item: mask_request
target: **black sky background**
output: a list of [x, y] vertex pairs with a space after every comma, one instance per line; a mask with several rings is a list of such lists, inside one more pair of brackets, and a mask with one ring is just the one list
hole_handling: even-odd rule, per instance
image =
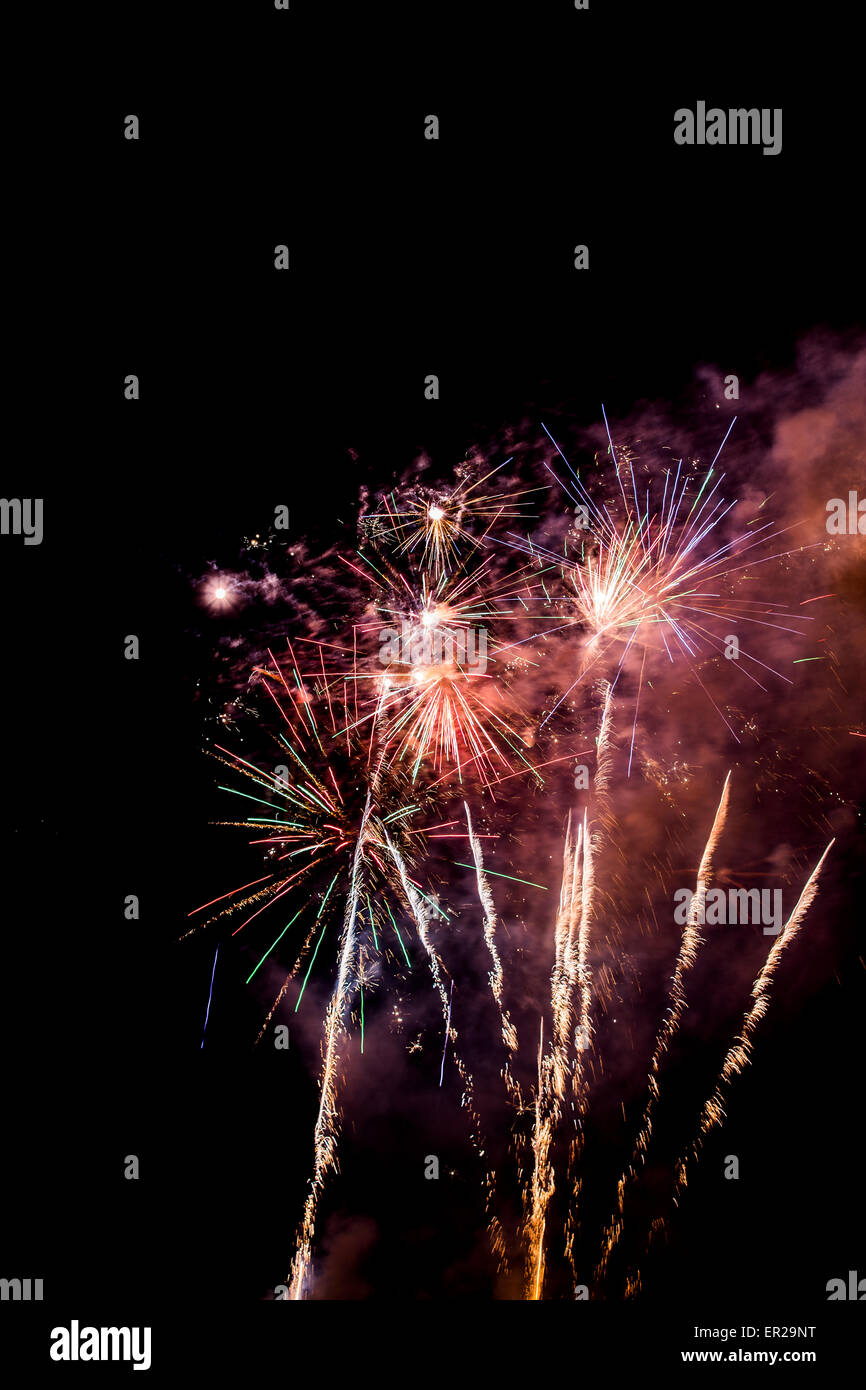
[[[7, 679], [2, 683], [6, 939], [2, 1016], [5, 1092], [3, 1270], [45, 1277], [50, 1324], [76, 1316], [145, 1322], [145, 1310], [247, 1308], [286, 1274], [316, 1098], [300, 1056], [243, 1050], [259, 1014], [237, 994], [211, 1018], [212, 1050], [198, 1051], [210, 949], [173, 944], [214, 845], [194, 683], [206, 662], [186, 573], [231, 555], [281, 496], [302, 535], [326, 544], [353, 507], [360, 483], [395, 476], [422, 448], [446, 469], [505, 422], [564, 408], [583, 425], [643, 398], [677, 400], [705, 361], [750, 379], [793, 362], [798, 341], [818, 326], [849, 334], [865, 319], [856, 201], [863, 115], [843, 69], [852, 38], [843, 6], [823, 6], [801, 23], [786, 6], [689, 7], [439, 5], [431, 9], [293, 3], [287, 16], [264, 4], [178, 14], [166, 5], [137, 5], [81, 19], [76, 42], [109, 37], [109, 55], [65, 108], [60, 141], [38, 141], [33, 164], [50, 216], [20, 213], [22, 254], [47, 257], [48, 305], [26, 325], [9, 377], [25, 440], [4, 466], [3, 496], [45, 496], [46, 539], [39, 548], [2, 538]], [[789, 1322], [826, 1322], [825, 1280], [864, 1265], [861, 1142], [863, 974], [852, 935], [862, 912], [862, 864], [851, 862], [837, 972], [799, 1014], [778, 1001], [714, 1154], [739, 1153], [749, 1174], [733, 1185], [707, 1162], [690, 1185], [689, 1211], [646, 1279], [653, 1328], [677, 1349], [687, 1301], [723, 1322], [722, 1309], [786, 1308]], [[416, 1154], [466, 1149], [460, 1114], [447, 1097], [406, 1131], [379, 1114], [381, 1166], [347, 1133], [343, 1177], [322, 1208], [335, 1241], [345, 1212], [375, 1217], [380, 1231], [363, 1273], [376, 1300], [483, 1298], [476, 1192], [464, 1182], [423, 1183]], [[709, 104], [784, 108], [784, 151], [675, 147], [672, 112], [701, 98]], [[243, 846], [221, 847], [220, 879], [244, 872]], [[120, 659], [124, 634], [141, 634], [142, 661]], [[140, 893], [142, 921], [124, 922], [122, 899]], [[273, 271], [273, 245], [290, 245], [291, 272]], [[140, 1155], [142, 1181], [123, 1181], [123, 1156]], [[142, 400], [122, 400], [126, 373], [141, 375]], [[140, 115], [141, 142], [123, 140], [123, 116]], [[573, 270], [574, 244], [590, 246], [590, 272]], [[439, 115], [441, 140], [423, 140], [423, 118]], [[440, 376], [441, 400], [423, 399], [426, 374]], [[38, 134], [52, 123], [25, 102]]]

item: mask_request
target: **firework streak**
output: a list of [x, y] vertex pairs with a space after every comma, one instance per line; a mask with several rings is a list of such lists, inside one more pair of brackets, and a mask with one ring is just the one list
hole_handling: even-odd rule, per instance
[[[714, 1128], [723, 1124], [725, 1117], [724, 1100], [727, 1089], [751, 1059], [755, 1031], [769, 1008], [772, 980], [782, 954], [798, 933], [808, 910], [817, 895], [819, 876], [825, 860], [836, 839], [827, 845], [803, 889], [794, 909], [774, 943], [752, 986], [751, 995], [754, 1002], [745, 1013], [740, 1031], [725, 1056], [715, 1088], [701, 1110], [697, 1135], [686, 1151], [674, 1164], [675, 1179], [672, 1198], [673, 1204], [678, 1207], [682, 1190], [688, 1186], [688, 1165], [698, 1159], [705, 1139]], [[641, 1288], [640, 1269], [633, 1269], [627, 1279], [625, 1292], [626, 1298], [635, 1296]], [[657, 1218], [652, 1224], [644, 1248], [645, 1254], [664, 1223]]]
[[[539, 1045], [538, 1089], [532, 1145], [535, 1165], [531, 1185], [526, 1195], [524, 1238], [526, 1247], [526, 1298], [541, 1298], [544, 1276], [544, 1241], [548, 1208], [556, 1186], [550, 1154], [553, 1138], [562, 1115], [570, 1063], [570, 1050], [577, 998], [576, 1056], [571, 1070], [576, 1120], [579, 1126], [586, 1102], [583, 1055], [590, 1048], [592, 987], [588, 951], [595, 892], [595, 835], [586, 810], [574, 838], [572, 831], [572, 815], [569, 811], [563, 855], [562, 881], [554, 935], [555, 959], [551, 979], [552, 1044], [545, 1058]], [[608, 784], [612, 719], [612, 689], [606, 684], [598, 737], [594, 784], [602, 805]], [[575, 1183], [566, 1236], [566, 1251], [571, 1256], [579, 1183]], [[579, 1153], [579, 1141], [574, 1140], [570, 1152], [571, 1164]]]
[[314, 1172], [305, 1206], [301, 1231], [289, 1279], [289, 1297], [297, 1301], [305, 1295], [312, 1252], [312, 1242], [318, 1198], [329, 1172], [335, 1167], [336, 1159], [338, 1114], [336, 1096], [336, 1077], [341, 1043], [346, 1037], [346, 1024], [356, 980], [357, 962], [356, 922], [360, 895], [360, 866], [370, 810], [369, 793], [352, 863], [350, 890], [345, 912], [337, 984], [328, 1007], [325, 1028], [325, 1052], [320, 1093], [320, 1104], [314, 1132]]
[[724, 1101], [725, 1091], [735, 1077], [741, 1073], [751, 1058], [754, 1033], [769, 1007], [772, 979], [781, 956], [796, 936], [817, 893], [819, 876], [825, 859], [836, 840], [831, 840], [818, 861], [781, 933], [774, 942], [763, 965], [754, 982], [751, 993], [754, 1002], [745, 1014], [741, 1030], [725, 1057], [716, 1087], [702, 1110], [698, 1135], [689, 1152], [674, 1165], [677, 1176], [675, 1191], [677, 1195], [687, 1184], [688, 1163], [697, 1157], [704, 1139], [714, 1127], [722, 1124], [725, 1118]]
[[704, 919], [704, 905], [712, 871], [713, 858], [727, 817], [730, 780], [730, 771], [725, 780], [721, 797], [699, 867], [696, 886], [685, 925], [669, 993], [669, 1004], [657, 1035], [648, 1078], [648, 1096], [628, 1170], [622, 1174], [617, 1185], [617, 1203], [615, 1212], [602, 1237], [602, 1256], [596, 1271], [596, 1280], [603, 1276], [610, 1256], [622, 1233], [622, 1218], [627, 1188], [645, 1162], [652, 1131], [652, 1119], [654, 1107], [659, 1098], [658, 1076], [661, 1063], [678, 1028], [687, 1005], [684, 983], [686, 972], [694, 966], [703, 938], [699, 925]]
[[[385, 831], [386, 845], [397, 867], [402, 885], [418, 928], [419, 937], [426, 953], [434, 985], [441, 1002], [447, 1042], [450, 1037], [453, 1057], [464, 1087], [462, 1102], [470, 1117], [475, 1147], [480, 1159], [485, 1160], [486, 1152], [481, 1129], [481, 1121], [474, 1104], [474, 1083], [469, 1069], [457, 1051], [457, 1032], [451, 1023], [451, 995], [447, 994], [442, 976], [442, 963], [431, 938], [431, 920], [426, 905], [408, 875], [405, 864], [398, 850], [392, 845]], [[488, 1232], [494, 1254], [500, 1259], [504, 1257], [504, 1243], [499, 1222], [492, 1210], [495, 1192], [495, 1176], [486, 1161], [484, 1165], [485, 1204], [488, 1215]]]
[[478, 838], [473, 831], [470, 809], [468, 803], [464, 802], [468, 830], [476, 871], [478, 894], [484, 912], [484, 934], [493, 966], [488, 976], [492, 993], [500, 1012], [503, 1043], [507, 1052], [503, 1075], [512, 1102], [519, 1108], [522, 1102], [520, 1089], [512, 1074], [511, 1061], [518, 1044], [517, 1033], [503, 1004], [503, 970], [496, 943], [495, 934], [497, 923], [497, 913], [489, 881], [485, 873], [482, 849]]
[[588, 1102], [588, 1089], [584, 1061], [590, 1050], [593, 1038], [591, 1017], [592, 983], [588, 957], [590, 926], [594, 914], [596, 882], [595, 863], [602, 842], [602, 828], [609, 819], [608, 794], [612, 766], [613, 690], [611, 685], [601, 682], [604, 693], [596, 749], [596, 762], [593, 783], [594, 816], [591, 822], [585, 811], [582, 835], [581, 912], [576, 935], [577, 945], [576, 961], [573, 966], [575, 931], [572, 921], [568, 939], [566, 978], [575, 976], [580, 1000], [575, 1040], [577, 1048], [574, 1066], [572, 1088], [576, 1128], [569, 1147], [569, 1174], [571, 1195], [566, 1222], [565, 1248], [576, 1284], [577, 1278], [574, 1255], [574, 1244], [582, 1179], [574, 1171], [581, 1152], [583, 1136], [583, 1121]]

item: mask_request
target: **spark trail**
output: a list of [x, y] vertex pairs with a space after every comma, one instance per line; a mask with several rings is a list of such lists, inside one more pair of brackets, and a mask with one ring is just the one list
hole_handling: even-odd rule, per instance
[[502, 1037], [507, 1054], [503, 1075], [510, 1096], [514, 1104], [519, 1107], [521, 1103], [521, 1092], [511, 1070], [511, 1061], [518, 1044], [517, 1032], [503, 1003], [503, 969], [496, 942], [497, 913], [492, 893], [484, 867], [483, 854], [480, 841], [474, 831], [468, 802], [464, 802], [468, 832], [475, 866], [478, 895], [483, 910], [484, 934], [492, 964], [488, 977], [492, 993], [500, 1012]]
[[577, 928], [572, 922], [568, 945], [568, 975], [575, 980], [580, 1002], [575, 1040], [576, 1050], [572, 1081], [572, 1090], [576, 1128], [569, 1147], [568, 1169], [571, 1186], [565, 1233], [565, 1249], [577, 1284], [574, 1250], [582, 1178], [573, 1175], [583, 1145], [583, 1122], [588, 1102], [588, 1088], [585, 1075], [584, 1060], [592, 1045], [592, 977], [589, 965], [589, 940], [595, 905], [596, 874], [595, 861], [600, 844], [600, 823], [607, 819], [608, 792], [611, 770], [613, 713], [612, 684], [603, 681], [604, 696], [597, 740], [595, 770], [593, 780], [593, 819], [585, 808], [582, 832], [583, 857], [581, 877], [580, 916]]
[[754, 1033], [769, 1008], [772, 982], [780, 957], [797, 935], [808, 911], [817, 894], [819, 877], [825, 860], [836, 839], [829, 843], [818, 861], [780, 935], [776, 938], [764, 964], [756, 977], [751, 993], [754, 1002], [745, 1014], [741, 1030], [725, 1057], [715, 1089], [702, 1110], [698, 1135], [687, 1154], [681, 1158], [675, 1166], [676, 1173], [675, 1198], [687, 1184], [687, 1171], [690, 1161], [697, 1158], [703, 1141], [713, 1128], [723, 1123], [725, 1116], [724, 1102], [725, 1092], [736, 1076], [742, 1072], [751, 1058]]
[[544, 1245], [548, 1209], [555, 1190], [555, 1176], [551, 1153], [555, 1133], [561, 1117], [566, 1085], [574, 977], [570, 973], [569, 943], [579, 911], [582, 894], [582, 860], [584, 825], [579, 826], [576, 841], [572, 835], [572, 819], [569, 811], [564, 848], [560, 898], [555, 927], [555, 959], [551, 979], [551, 1003], [553, 1019], [553, 1037], [547, 1052], [543, 1052], [543, 1016], [541, 1022], [534, 1126], [532, 1131], [533, 1177], [524, 1195], [525, 1215], [523, 1233], [526, 1251], [525, 1278], [525, 1299], [541, 1299], [544, 1275]]
[[431, 919], [426, 904], [409, 876], [404, 859], [389, 837], [387, 830], [383, 830], [383, 837], [389, 853], [397, 869], [403, 889], [417, 927], [419, 937], [426, 953], [434, 985], [440, 999], [447, 1040], [451, 1040], [453, 1057], [464, 1086], [463, 1103], [470, 1117], [473, 1141], [479, 1157], [483, 1162], [485, 1178], [485, 1203], [490, 1224], [488, 1231], [492, 1250], [501, 1263], [504, 1259], [505, 1244], [500, 1222], [491, 1212], [495, 1190], [495, 1176], [489, 1166], [478, 1113], [475, 1106], [473, 1077], [457, 1048], [457, 1031], [451, 1023], [451, 997], [446, 991], [442, 973], [444, 968], [430, 934]]
[[555, 1183], [550, 1154], [554, 1123], [552, 1092], [550, 1080], [551, 1056], [543, 1052], [544, 1021], [542, 1016], [540, 1024], [535, 1120], [532, 1143], [534, 1158], [533, 1178], [527, 1196], [528, 1215], [524, 1231], [527, 1246], [525, 1298], [535, 1301], [541, 1299], [544, 1273], [544, 1242], [547, 1212], [554, 1190]]
[[703, 938], [699, 925], [703, 920], [705, 899], [718, 842], [726, 823], [731, 775], [728, 771], [710, 833], [703, 852], [698, 872], [695, 893], [692, 898], [669, 991], [669, 1004], [658, 1031], [648, 1076], [648, 1095], [628, 1169], [621, 1174], [617, 1187], [616, 1207], [602, 1236], [602, 1254], [595, 1272], [596, 1282], [604, 1277], [610, 1257], [622, 1234], [624, 1205], [627, 1189], [644, 1165], [651, 1136], [654, 1108], [660, 1094], [658, 1076], [661, 1063], [679, 1026], [687, 1005], [684, 983], [685, 974], [695, 963]]
[[346, 1020], [351, 1009], [352, 992], [356, 983], [357, 959], [356, 921], [360, 896], [360, 873], [371, 803], [368, 793], [352, 864], [350, 889], [345, 911], [338, 977], [328, 1008], [325, 1026], [325, 1054], [320, 1086], [320, 1103], [314, 1133], [314, 1169], [305, 1205], [300, 1233], [288, 1282], [290, 1300], [302, 1300], [308, 1292], [313, 1239], [318, 1201], [329, 1173], [335, 1169], [339, 1126], [339, 1114], [337, 1102], [337, 1074], [340, 1058], [340, 1045], [347, 1035]]
[[[524, 1234], [527, 1248], [526, 1298], [538, 1299], [542, 1294], [544, 1269], [544, 1239], [549, 1205], [556, 1188], [551, 1151], [566, 1095], [575, 1007], [578, 1001], [572, 1084], [577, 1122], [581, 1121], [586, 1102], [582, 1055], [589, 1049], [591, 1036], [592, 977], [589, 967], [589, 943], [595, 892], [595, 831], [586, 808], [574, 838], [570, 811], [567, 822], [559, 903], [554, 934], [554, 965], [551, 977], [552, 1042], [545, 1057], [540, 1059], [533, 1148], [535, 1163], [532, 1183], [527, 1194]], [[609, 778], [613, 703], [611, 685], [605, 681], [597, 744], [594, 786], [598, 788], [600, 805], [605, 802]], [[566, 1227], [566, 1252], [572, 1256], [576, 1204], [580, 1183], [575, 1184]], [[570, 1168], [579, 1152], [580, 1131], [570, 1146]]]

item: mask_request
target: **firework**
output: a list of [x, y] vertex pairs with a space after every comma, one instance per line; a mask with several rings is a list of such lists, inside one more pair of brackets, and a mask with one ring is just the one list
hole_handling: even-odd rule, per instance
[[335, 1166], [338, 1134], [337, 1116], [336, 1081], [340, 1047], [344, 1041], [353, 992], [357, 985], [357, 941], [356, 926], [361, 888], [361, 865], [370, 812], [370, 799], [368, 795], [352, 861], [351, 878], [345, 912], [337, 981], [328, 1008], [325, 1024], [324, 1062], [320, 1084], [320, 1100], [314, 1134], [314, 1169], [303, 1215], [301, 1231], [289, 1279], [289, 1298], [296, 1300], [302, 1298], [306, 1290], [312, 1253], [312, 1243], [318, 1199], [328, 1175]]
[[[407, 922], [420, 944], [423, 976], [436, 999], [438, 1084], [459, 1077], [461, 1102], [480, 1171], [490, 1247], [502, 1271], [517, 1253], [525, 1297], [535, 1301], [550, 1293], [556, 1256], [568, 1259], [577, 1286], [579, 1217], [583, 1220], [585, 1123], [590, 1115], [590, 1091], [603, 1071], [601, 1015], [625, 968], [618, 897], [625, 855], [612, 834], [621, 791], [637, 768], [654, 780], [652, 756], [640, 735], [654, 682], [672, 667], [708, 699], [734, 738], [741, 741], [701, 668], [724, 652], [729, 629], [751, 623], [761, 630], [798, 635], [811, 618], [788, 612], [786, 603], [745, 596], [754, 567], [795, 553], [762, 551], [785, 533], [762, 521], [737, 526], [716, 469], [728, 430], [708, 470], [682, 462], [654, 473], [610, 437], [606, 473], [590, 486], [555, 445], [568, 474], [565, 483], [545, 464], [582, 517], [562, 548], [506, 531], [536, 488], [509, 487], [499, 493], [483, 489], [505, 465], [454, 484], [400, 486], [363, 517], [355, 553], [339, 553], [336, 571], [345, 571], [350, 600], [329, 627], [308, 614], [277, 657], [270, 645], [256, 653], [251, 687], [271, 716], [255, 728], [270, 757], [216, 742], [207, 750], [225, 773], [219, 785], [265, 864], [191, 913], [190, 934], [212, 930], [251, 955], [247, 985], [270, 963], [284, 978], [258, 1038], [289, 994], [300, 1009], [310, 978], [327, 978], [312, 1167], [288, 1278], [291, 1299], [311, 1294], [320, 1198], [338, 1166], [343, 1090], [353, 1023], [372, 1028], [369, 962], [385, 954], [388, 940], [399, 968], [411, 961], [400, 927]], [[502, 939], [512, 913], [497, 906], [497, 895], [548, 890], [540, 864], [485, 859], [483, 820], [508, 809], [510, 792], [540, 837], [565, 822], [548, 994], [541, 1001], [535, 1068], [517, 1049], [516, 953]], [[642, 1115], [604, 1227], [593, 1279], [598, 1295], [622, 1235], [629, 1186], [639, 1178], [653, 1137], [662, 1068], [687, 1008], [686, 984], [704, 939], [701, 931], [705, 899], [729, 808], [731, 774], [726, 777], [697, 872], [696, 883], [650, 1059]], [[726, 1087], [748, 1061], [758, 1021], [769, 1005], [771, 979], [816, 893], [825, 850], [753, 988], [754, 1001], [702, 1113], [698, 1139], [677, 1165], [675, 1199], [704, 1136], [723, 1120]], [[503, 1182], [488, 1151], [485, 1094], [476, 1084], [473, 1047], [494, 1057], [514, 1121], [511, 1143], [519, 1184], [511, 1250], [497, 1203]], [[451, 931], [465, 913], [484, 953], [486, 980], [496, 1012], [481, 1042], [462, 1026], [460, 977], [455, 991]], [[575, 722], [595, 729], [595, 769], [584, 805], [565, 808], [541, 770], [575, 757]], [[730, 668], [764, 693], [763, 672], [792, 682], [742, 645]], [[465, 860], [438, 860], [432, 843], [465, 818]], [[620, 759], [614, 747], [614, 699], [634, 696]], [[459, 910], [431, 885], [451, 877]], [[472, 902], [450, 866], [472, 870]], [[593, 678], [576, 716], [574, 692]]]
[[520, 726], [528, 723], [508, 694], [512, 644], [498, 635], [505, 624], [532, 625], [532, 610], [539, 600], [537, 565], [528, 565], [503, 575], [496, 573], [490, 556], [464, 574], [436, 577], [408, 562], [398, 563], [387, 544], [393, 533], [387, 532], [372, 556], [361, 550], [354, 559], [340, 557], [369, 590], [368, 608], [353, 630], [351, 664], [329, 667], [329, 683], [334, 690], [348, 684], [354, 692], [354, 715], [337, 735], [375, 729], [378, 757], [392, 767], [405, 766], [414, 784], [429, 769], [439, 780], [453, 776], [460, 782], [479, 781], [488, 792], [506, 776], [533, 769], [527, 753], [530, 746]]
[[617, 1185], [617, 1206], [602, 1237], [602, 1255], [596, 1270], [596, 1280], [603, 1278], [610, 1256], [622, 1233], [622, 1218], [627, 1188], [645, 1162], [652, 1131], [652, 1119], [654, 1107], [659, 1098], [659, 1071], [662, 1060], [678, 1028], [687, 1005], [684, 983], [686, 973], [694, 966], [703, 938], [698, 924], [703, 921], [703, 908], [712, 872], [713, 860], [727, 816], [730, 780], [730, 771], [726, 778], [711, 829], [701, 859], [696, 885], [685, 924], [669, 992], [669, 1003], [657, 1034], [648, 1077], [648, 1098], [639, 1126], [629, 1169], [621, 1175]]
[[318, 896], [318, 906], [256, 1042], [261, 1038], [288, 989], [306, 962], [306, 971], [294, 1006], [298, 1010], [332, 917], [343, 903], [336, 979], [324, 1020], [319, 1107], [313, 1135], [314, 1165], [288, 1285], [291, 1299], [304, 1298], [309, 1289], [311, 1256], [318, 1201], [328, 1177], [335, 1169], [339, 1132], [338, 1083], [352, 1012], [362, 984], [359, 916], [363, 895], [376, 948], [378, 943], [373, 902], [379, 901], [379, 918], [396, 924], [389, 897], [421, 925], [417, 910], [419, 892], [410, 879], [409, 861], [421, 844], [408, 838], [407, 825], [421, 805], [402, 801], [406, 780], [393, 776], [380, 759], [369, 773], [369, 758], [357, 737], [345, 756], [343, 743], [327, 738], [336, 731], [339, 712], [327, 686], [315, 695], [303, 680], [290, 647], [289, 682], [282, 664], [268, 651], [269, 665], [256, 667], [255, 678], [280, 716], [279, 733], [269, 733], [273, 756], [288, 760], [272, 771], [218, 744], [208, 752], [244, 786], [255, 784], [257, 792], [220, 782], [220, 791], [252, 804], [244, 820], [227, 822], [252, 831], [251, 844], [290, 872], [275, 870], [207, 902], [190, 914], [217, 909], [187, 933], [221, 926], [254, 905], [230, 936], [259, 928], [269, 910], [290, 895], [301, 904], [259, 959], [247, 979], [249, 984], [302, 914], [308, 914]]
[[[503, 969], [496, 941], [497, 914], [492, 892], [484, 868], [483, 853], [479, 838], [474, 834], [469, 804], [464, 802], [468, 831], [475, 864], [478, 895], [484, 912], [484, 934], [492, 964], [491, 970], [488, 977], [492, 992], [500, 1012], [503, 1043], [510, 1057], [517, 1047], [517, 1033], [503, 1004]], [[510, 1076], [510, 1069], [507, 1061], [506, 1072], [509, 1086], [514, 1084]]]
[[[734, 591], [758, 565], [787, 558], [809, 546], [752, 555], [791, 531], [767, 521], [754, 529], [735, 526], [736, 499], [729, 502], [719, 491], [726, 475], [715, 467], [734, 426], [734, 419], [703, 477], [680, 459], [675, 470], [665, 468], [655, 478], [647, 468], [638, 488], [633, 456], [627, 448], [616, 450], [608, 430], [614, 487], [591, 490], [555, 444], [569, 475], [564, 482], [546, 463], [545, 468], [573, 504], [577, 520], [570, 537], [573, 554], [561, 555], [536, 541], [511, 534], [505, 543], [548, 563], [558, 562], [564, 583], [561, 631], [573, 629], [582, 636], [577, 674], [545, 717], [546, 722], [598, 664], [610, 661], [614, 690], [630, 655], [641, 655], [628, 772], [630, 776], [638, 711], [648, 663], [683, 664], [737, 742], [741, 740], [700, 677], [699, 666], [711, 656], [729, 655], [731, 628], [742, 624], [800, 635], [803, 630], [792, 624], [811, 622], [808, 616], [787, 611], [788, 605], [772, 600], [741, 597]], [[767, 688], [759, 677], [769, 673], [791, 686], [791, 678], [761, 659], [737, 637], [735, 671], [764, 692]]]
[[700, 1146], [708, 1133], [723, 1122], [725, 1116], [724, 1101], [725, 1092], [735, 1077], [741, 1073], [751, 1058], [754, 1033], [769, 1008], [772, 983], [776, 968], [783, 953], [798, 934], [809, 908], [817, 895], [819, 878], [825, 860], [836, 840], [831, 840], [812, 871], [781, 933], [774, 942], [752, 988], [753, 1003], [745, 1013], [741, 1031], [725, 1056], [716, 1087], [701, 1111], [698, 1137], [687, 1154], [676, 1163], [676, 1195], [687, 1184], [688, 1162], [698, 1156]]
[[[589, 937], [594, 907], [597, 831], [586, 810], [574, 836], [569, 812], [564, 845], [561, 889], [554, 934], [555, 959], [551, 979], [551, 1006], [553, 1033], [549, 1052], [540, 1064], [533, 1145], [535, 1170], [528, 1197], [524, 1238], [527, 1246], [526, 1297], [539, 1299], [543, 1288], [544, 1244], [548, 1208], [556, 1186], [550, 1151], [561, 1119], [570, 1070], [575, 1122], [579, 1126], [587, 1104], [583, 1059], [591, 1044], [592, 979], [589, 964]], [[594, 782], [599, 812], [603, 806], [610, 774], [612, 711], [612, 688], [605, 685], [600, 718]], [[565, 1243], [566, 1254], [572, 1259], [577, 1204], [581, 1180], [573, 1179]], [[570, 1177], [580, 1149], [578, 1128], [570, 1146], [569, 1173]], [[572, 1042], [576, 1050], [572, 1061]]]
[[542, 488], [495, 492], [479, 489], [511, 462], [510, 457], [473, 481], [466, 480], [453, 487], [410, 487], [399, 500], [392, 494], [382, 498], [382, 511], [365, 518], [366, 529], [374, 531], [389, 530], [397, 541], [397, 554], [414, 556], [423, 568], [436, 580], [461, 567], [468, 555], [477, 549], [492, 526], [504, 519], [516, 519], [523, 514], [525, 503], [519, 499]]

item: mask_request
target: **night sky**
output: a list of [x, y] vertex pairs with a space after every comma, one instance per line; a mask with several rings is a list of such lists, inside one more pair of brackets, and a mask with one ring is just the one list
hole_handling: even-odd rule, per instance
[[[752, 1056], [673, 1209], [672, 1165], [692, 1136], [771, 940], [754, 927], [711, 928], [687, 986], [688, 1007], [666, 1058], [649, 1159], [627, 1207], [627, 1231], [592, 1313], [599, 1343], [648, 1327], [674, 1363], [691, 1343], [691, 1323], [817, 1323], [827, 1365], [851, 1308], [826, 1303], [826, 1280], [865, 1268], [862, 1191], [863, 725], [866, 541], [849, 535], [826, 547], [825, 501], [866, 487], [866, 346], [854, 170], [859, 117], [837, 58], [851, 43], [816, 15], [806, 35], [783, 7], [727, 8], [714, 19], [683, 7], [472, 6], [440, 5], [426, 13], [295, 3], [289, 12], [205, 13], [184, 25], [160, 5], [111, 18], [114, 59], [68, 108], [64, 151], [47, 179], [74, 243], [51, 312], [62, 371], [29, 327], [11, 381], [28, 437], [4, 468], [4, 497], [45, 497], [43, 545], [0, 537], [5, 594], [3, 839], [6, 857], [4, 1275], [45, 1278], [42, 1309], [2, 1308], [14, 1346], [39, 1363], [49, 1327], [74, 1317], [154, 1324], [178, 1358], [211, 1326], [242, 1358], [291, 1263], [311, 1167], [323, 1019], [336, 977], [340, 915], [333, 918], [297, 1015], [292, 993], [272, 1021], [290, 1025], [289, 1052], [254, 1042], [294, 956], [288, 942], [248, 988], [243, 981], [290, 914], [268, 908], [253, 940], [214, 927], [181, 941], [196, 905], [268, 871], [244, 830], [213, 825], [227, 815], [207, 743], [261, 749], [274, 710], [253, 671], [273, 641], [331, 632], [370, 596], [339, 565], [358, 548], [358, 523], [387, 491], [453, 483], [455, 467], [516, 456], [505, 486], [546, 484], [557, 455], [540, 422], [588, 475], [606, 447], [601, 406], [648, 483], [668, 457], [711, 460], [734, 415], [724, 493], [797, 533], [813, 550], [756, 568], [749, 592], [814, 617], [803, 638], [761, 631], [758, 654], [796, 680], [732, 690], [718, 658], [699, 670], [745, 739], [738, 745], [694, 684], [665, 673], [643, 694], [632, 777], [625, 777], [640, 658], [622, 670], [611, 798], [617, 825], [598, 868], [604, 924], [591, 964], [617, 978], [594, 1023], [604, 1071], [591, 1091], [582, 1159], [581, 1262], [590, 1267], [645, 1100], [646, 1071], [679, 941], [668, 907], [672, 888], [692, 882], [727, 770], [733, 769], [729, 824], [715, 861], [721, 884], [784, 887], [786, 909], [835, 834], [818, 897], [780, 965]], [[503, 1274], [489, 1251], [479, 1162], [452, 1060], [439, 1087], [444, 1022], [416, 931], [406, 928], [410, 967], [391, 942], [370, 998], [363, 1058], [355, 1018], [341, 1075], [339, 1153], [317, 1210], [311, 1302], [443, 1302], [469, 1309], [524, 1297], [521, 1262]], [[566, 760], [538, 787], [516, 778], [496, 803], [476, 784], [468, 793], [491, 867], [545, 885], [546, 893], [494, 878], [507, 1002], [520, 1038], [516, 1073], [532, 1101], [540, 1014], [547, 1010], [565, 817], [580, 801]], [[436, 938], [455, 978], [454, 1024], [470, 1065], [507, 1225], [521, 1210], [509, 1138], [532, 1122], [508, 1110], [478, 905], [466, 841], [431, 841], [419, 875], [456, 914], [452, 939]], [[598, 706], [582, 687], [554, 727], [537, 725], [563, 690], [564, 648], [552, 646], [508, 688], [546, 757], [593, 744]], [[672, 140], [673, 110], [696, 103], [784, 108], [784, 150], [680, 148]], [[559, 1167], [545, 1299], [571, 1302]], [[544, 495], [530, 528], [560, 550], [569, 502]], [[228, 610], [202, 601], [219, 574], [247, 579]], [[461, 795], [446, 787], [426, 823], [463, 816]], [[275, 505], [290, 507], [289, 533], [266, 539]], [[642, 1289], [624, 1306], [625, 1276], [637, 1259]], [[216, 942], [221, 941], [204, 1049], [202, 1030]], [[125, 113], [140, 114], [141, 140], [123, 140]], [[527, 558], [499, 545], [492, 563], [517, 567]], [[122, 399], [126, 373], [140, 375], [141, 400]], [[642, 1239], [657, 1216], [666, 1228], [644, 1256]], [[125, 635], [140, 636], [141, 660], [123, 660]], [[140, 1156], [140, 1180], [123, 1179], [126, 1154]], [[128, 893], [140, 895], [140, 920], [123, 920]], [[440, 140], [423, 139], [427, 113], [439, 114]], [[591, 269], [574, 270], [574, 245], [586, 243]], [[272, 265], [278, 243], [290, 245], [290, 271]], [[428, 1154], [440, 1156], [440, 1180], [423, 1179]], [[740, 1156], [740, 1180], [723, 1178], [728, 1154]], [[727, 374], [739, 376], [739, 400], [723, 398]], [[300, 890], [319, 897], [335, 869]], [[441, 398], [423, 398], [432, 372]]]

